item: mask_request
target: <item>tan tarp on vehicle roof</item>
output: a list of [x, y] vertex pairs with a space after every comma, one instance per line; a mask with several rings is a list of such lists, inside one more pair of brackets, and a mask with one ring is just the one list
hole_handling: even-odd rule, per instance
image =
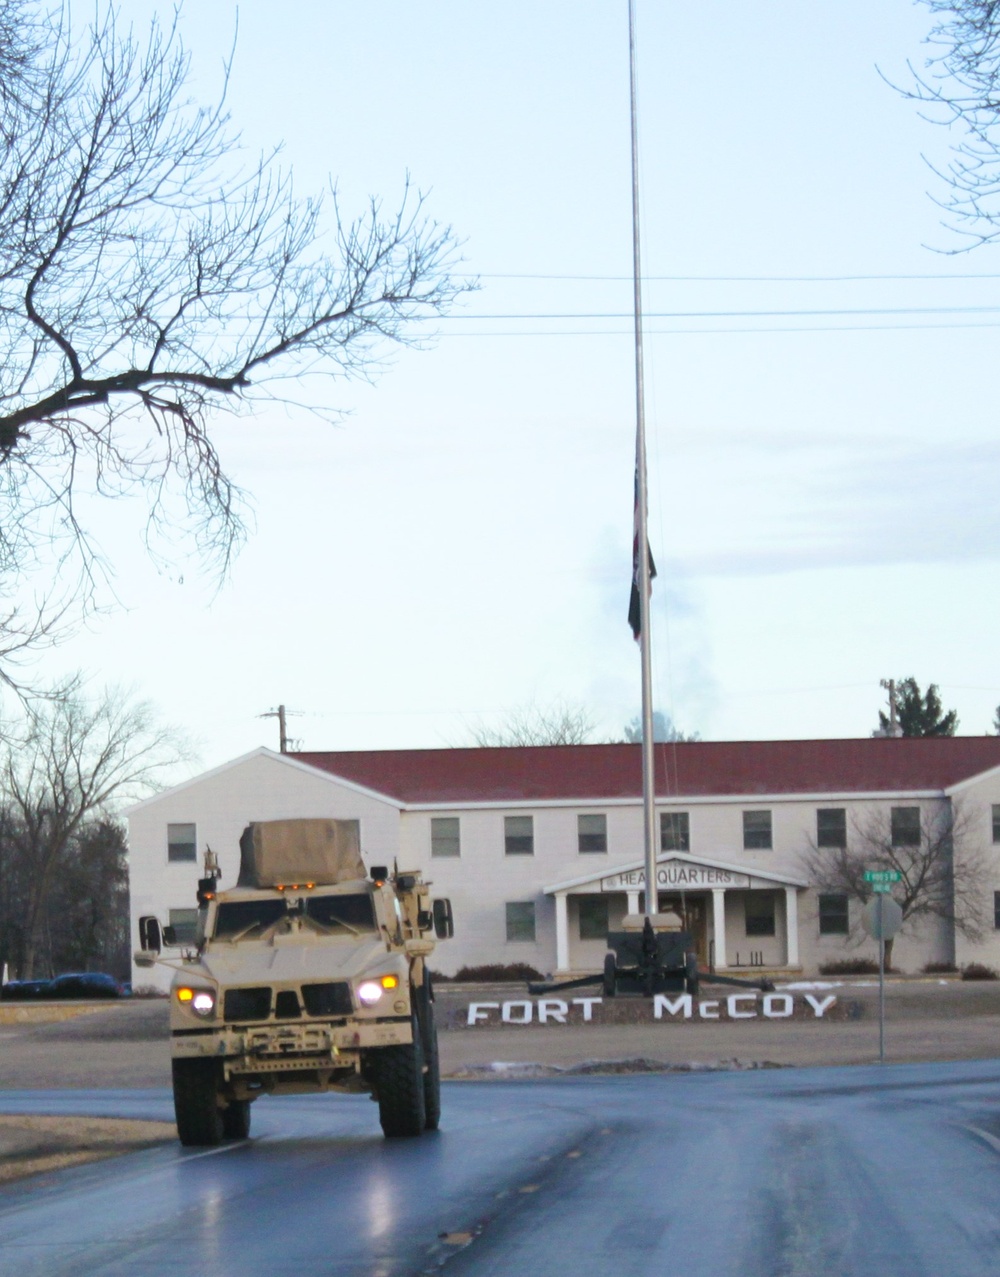
[[320, 886], [366, 878], [366, 872], [360, 853], [359, 821], [355, 820], [309, 819], [291, 819], [250, 823], [240, 838], [241, 866], [237, 886], [261, 888], [310, 882]]

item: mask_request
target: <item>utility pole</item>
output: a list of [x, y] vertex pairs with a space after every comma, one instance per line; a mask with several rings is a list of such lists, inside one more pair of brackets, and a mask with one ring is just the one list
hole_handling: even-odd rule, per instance
[[896, 697], [896, 685], [894, 679], [884, 680], [880, 680], [880, 686], [888, 691], [889, 709], [889, 724], [888, 735], [893, 738], [902, 736], [902, 730], [898, 723]]
[[278, 707], [260, 715], [260, 718], [277, 717], [279, 725], [279, 745], [280, 753], [285, 754], [289, 752], [288, 747], [289, 743], [287, 734], [286, 721], [287, 712], [284, 704], [280, 704]]

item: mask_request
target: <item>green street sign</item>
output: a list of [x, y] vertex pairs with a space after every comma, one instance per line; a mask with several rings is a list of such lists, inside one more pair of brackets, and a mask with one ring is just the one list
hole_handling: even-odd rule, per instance
[[873, 884], [889, 884], [899, 882], [902, 876], [901, 872], [892, 870], [866, 870], [863, 874], [864, 881]]
[[875, 882], [870, 885], [872, 885], [872, 891], [876, 894], [891, 894], [891, 883]]

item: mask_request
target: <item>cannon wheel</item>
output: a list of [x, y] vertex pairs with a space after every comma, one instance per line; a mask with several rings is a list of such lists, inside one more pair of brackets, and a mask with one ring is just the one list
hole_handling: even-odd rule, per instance
[[698, 963], [697, 955], [693, 953], [689, 953], [686, 958], [686, 975], [685, 980], [686, 992], [695, 997], [698, 996], [699, 990]]
[[605, 958], [604, 962], [603, 977], [603, 986], [604, 996], [613, 998], [616, 994], [616, 956], [612, 953], [608, 953]]

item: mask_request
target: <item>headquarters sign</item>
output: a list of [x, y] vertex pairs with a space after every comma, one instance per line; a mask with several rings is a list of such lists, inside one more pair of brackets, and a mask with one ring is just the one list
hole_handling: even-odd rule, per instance
[[[659, 889], [678, 889], [713, 888], [750, 889], [750, 879], [748, 874], [678, 861], [661, 864], [657, 869], [657, 884]], [[642, 890], [645, 886], [645, 873], [642, 868], [611, 875], [600, 880], [601, 892], [616, 892]]]

